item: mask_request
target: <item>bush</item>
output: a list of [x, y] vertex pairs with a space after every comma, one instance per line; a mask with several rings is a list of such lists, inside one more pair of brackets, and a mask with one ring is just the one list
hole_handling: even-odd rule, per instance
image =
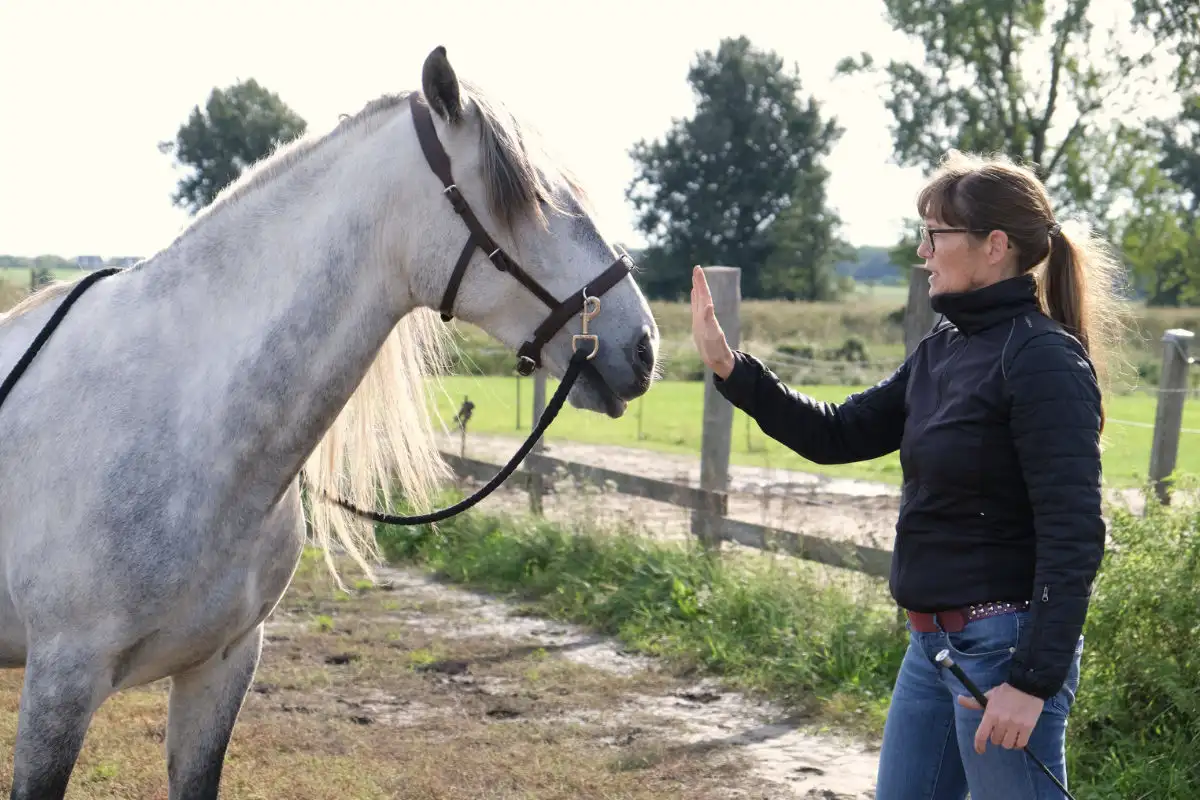
[[1068, 745], [1072, 779], [1086, 786], [1079, 796], [1116, 799], [1138, 797], [1168, 798], [1194, 796], [1200, 783], [1200, 626], [1196, 589], [1200, 584], [1200, 506], [1193, 503], [1176, 508], [1164, 508], [1150, 497], [1143, 517], [1120, 508], [1111, 511], [1110, 542], [1094, 591], [1085, 632], [1085, 650], [1079, 699], [1072, 717], [1071, 740]]

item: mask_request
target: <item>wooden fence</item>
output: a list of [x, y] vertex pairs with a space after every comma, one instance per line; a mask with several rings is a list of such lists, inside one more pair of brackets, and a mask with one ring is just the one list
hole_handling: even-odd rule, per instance
[[[734, 408], [714, 390], [711, 372], [706, 369], [699, 488], [545, 456], [543, 442], [537, 442], [519, 469], [513, 472], [508, 484], [528, 491], [532, 512], [542, 513], [542, 496], [554, 475], [564, 475], [586, 483], [611, 486], [618, 493], [675, 505], [691, 511], [691, 534], [710, 548], [725, 540], [758, 549], [785, 552], [800, 558], [881, 577], [888, 575], [892, 553], [888, 550], [794, 532], [729, 518], [727, 494]], [[1170, 475], [1174, 470], [1182, 429], [1183, 406], [1188, 393], [1188, 368], [1196, 359], [1188, 354], [1193, 333], [1183, 330], [1169, 330], [1164, 337], [1164, 356], [1149, 471], [1150, 479], [1163, 502], [1169, 502]], [[717, 317], [732, 348], [740, 344], [740, 268], [705, 267]], [[935, 322], [928, 298], [926, 272], [913, 269], [904, 326], [906, 355]], [[485, 481], [494, 476], [501, 465], [466, 457], [463, 453], [442, 452], [448, 463], [460, 476]], [[540, 419], [546, 403], [546, 375], [541, 369], [535, 375], [532, 420]]]

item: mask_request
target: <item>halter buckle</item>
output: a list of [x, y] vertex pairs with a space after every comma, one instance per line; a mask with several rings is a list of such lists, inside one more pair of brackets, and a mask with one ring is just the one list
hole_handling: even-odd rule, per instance
[[[578, 352], [578, 345], [581, 340], [588, 340], [593, 344], [586, 360], [592, 360], [598, 352], [599, 348], [598, 335], [588, 333], [588, 321], [599, 313], [601, 304], [599, 297], [589, 297], [584, 290], [581, 318], [581, 333], [572, 336], [572, 352]], [[589, 303], [593, 304], [593, 308], [589, 311]]]
[[449, 200], [454, 210], [457, 214], [462, 215], [468, 206], [465, 198], [456, 184], [450, 184], [443, 189], [443, 193]]

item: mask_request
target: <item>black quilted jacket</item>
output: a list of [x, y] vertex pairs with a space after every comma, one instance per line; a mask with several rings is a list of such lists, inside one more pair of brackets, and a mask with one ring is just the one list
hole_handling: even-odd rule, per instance
[[788, 388], [756, 358], [736, 351], [736, 367], [726, 380], [713, 379], [721, 394], [755, 420], [763, 432], [815, 463], [844, 463], [877, 457], [899, 449], [903, 473], [903, 488], [890, 576], [891, 593], [900, 606], [922, 612], [992, 601], [1032, 600], [1031, 620], [1012, 659], [1009, 683], [1025, 692], [1049, 699], [1063, 684], [1085, 621], [1091, 588], [1104, 551], [1105, 525], [1101, 515], [1100, 394], [1093, 368], [1080, 343], [1038, 310], [1032, 276], [1021, 276], [972, 292], [934, 297], [934, 308], [945, 316], [891, 377], [839, 404], [821, 403]]

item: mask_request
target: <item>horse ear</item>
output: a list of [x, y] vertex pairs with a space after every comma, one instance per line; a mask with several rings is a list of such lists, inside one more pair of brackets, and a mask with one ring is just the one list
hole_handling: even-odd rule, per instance
[[453, 124], [461, 121], [462, 109], [459, 83], [455, 72], [449, 62], [444, 46], [437, 46], [427, 57], [422, 68], [422, 89], [430, 108], [444, 119]]

